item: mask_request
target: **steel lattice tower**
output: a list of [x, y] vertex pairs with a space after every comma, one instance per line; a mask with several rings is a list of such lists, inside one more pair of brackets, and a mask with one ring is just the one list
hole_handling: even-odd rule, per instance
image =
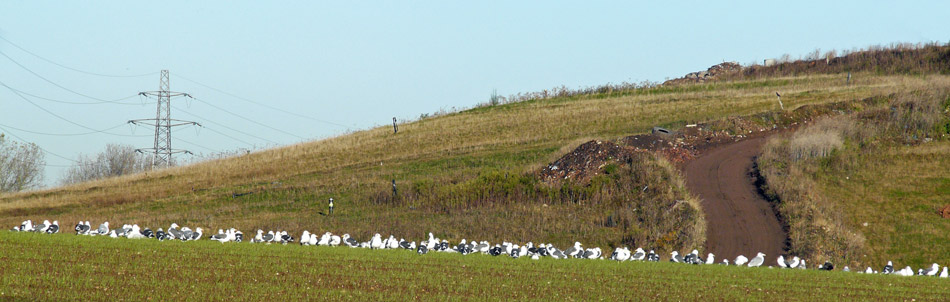
[[172, 154], [179, 153], [191, 153], [187, 150], [175, 149], [172, 148], [172, 127], [187, 125], [201, 125], [196, 122], [170, 119], [170, 102], [172, 97], [181, 96], [191, 97], [190, 94], [170, 91], [169, 70], [161, 70], [159, 91], [140, 92], [139, 95], [146, 96], [155, 96], [157, 100], [156, 118], [152, 119], [146, 119], [130, 120], [129, 123], [136, 124], [143, 124], [155, 127], [154, 134], [154, 144], [153, 148], [147, 148], [137, 149], [138, 152], [148, 152], [154, 154], [152, 165], [155, 167], [169, 167], [172, 163]]

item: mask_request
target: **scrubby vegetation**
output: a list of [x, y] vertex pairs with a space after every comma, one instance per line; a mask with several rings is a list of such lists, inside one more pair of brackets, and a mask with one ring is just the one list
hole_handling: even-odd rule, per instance
[[779, 64], [769, 66], [755, 65], [744, 68], [741, 72], [720, 76], [719, 79], [726, 80], [761, 78], [769, 78], [813, 74], [867, 73], [880, 74], [950, 74], [950, 44], [931, 43], [917, 44], [897, 43], [886, 46], [874, 46], [864, 49], [844, 52], [840, 54], [833, 50], [822, 54], [818, 49], [801, 60], [790, 61], [786, 55]]
[[[934, 86], [895, 94], [877, 101], [870, 100], [861, 105], [858, 112], [822, 119], [789, 135], [770, 140], [758, 161], [759, 170], [765, 182], [764, 190], [773, 200], [788, 229], [790, 240], [790, 253], [818, 261], [834, 260], [854, 265], [868, 261], [881, 261], [889, 256], [901, 256], [897, 253], [891, 254], [877, 242], [869, 244], [864, 233], [869, 231], [851, 217], [859, 208], [872, 205], [869, 200], [856, 200], [847, 194], [826, 195], [829, 181], [842, 182], [829, 175], [850, 177], [867, 169], [871, 159], [883, 160], [897, 148], [945, 141], [950, 131], [950, 101], [946, 87]], [[883, 178], [881, 182], [902, 182], [909, 175], [902, 174]], [[905, 205], [901, 211], [882, 213], [877, 216], [883, 218], [889, 215], [899, 215], [913, 205]], [[901, 159], [887, 159], [893, 163], [900, 163]], [[868, 256], [871, 245], [876, 252]], [[901, 202], [894, 198], [884, 203]], [[945, 238], [948, 234], [933, 234]], [[922, 225], [915, 228], [926, 228], [930, 226]], [[919, 246], [923, 250], [929, 247]], [[881, 167], [879, 163], [872, 166]]]
[[458, 215], [465, 223], [451, 219], [452, 224], [472, 225], [465, 236], [496, 241], [505, 240], [515, 235], [520, 240], [541, 240], [568, 243], [575, 238], [617, 246], [647, 246], [660, 251], [701, 248], [705, 239], [703, 215], [698, 202], [686, 191], [683, 180], [677, 171], [663, 158], [644, 152], [630, 152], [621, 158], [610, 159], [595, 171], [588, 171], [589, 177], [561, 180], [548, 184], [539, 177], [537, 172], [525, 173], [510, 171], [487, 170], [473, 179], [457, 182], [427, 179], [418, 180], [395, 192], [389, 188], [381, 188], [374, 199], [375, 203], [395, 208], [413, 208], [436, 216], [465, 213], [479, 213], [479, 215]]

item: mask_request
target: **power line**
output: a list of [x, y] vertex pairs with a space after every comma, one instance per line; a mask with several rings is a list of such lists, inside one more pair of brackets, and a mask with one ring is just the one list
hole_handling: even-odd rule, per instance
[[125, 135], [106, 132], [107, 130], [94, 129], [78, 123], [72, 121], [54, 113], [35, 103], [24, 96], [6, 84], [0, 81], [0, 85], [4, 86], [25, 101], [55, 117], [72, 124], [83, 128], [91, 131], [103, 133], [116, 136], [133, 137], [133, 135]]
[[217, 150], [212, 149], [186, 140], [182, 139], [179, 137], [175, 139], [179, 140], [178, 141], [186, 143], [194, 146], [199, 147], [212, 152], [217, 152]]
[[[82, 133], [54, 133], [40, 132], [29, 130], [19, 128], [3, 124], [0, 125], [5, 127], [23, 132], [40, 135], [55, 136], [80, 136], [100, 133], [118, 128], [127, 125], [124, 123], [99, 131], [94, 131]], [[151, 135], [130, 135], [137, 137], [146, 137]]]
[[204, 127], [204, 128], [208, 130], [216, 133], [226, 137], [245, 144], [249, 146], [254, 147], [255, 145], [253, 144], [234, 137], [218, 131], [212, 128]]
[[[76, 161], [72, 159], [57, 154], [49, 151], [41, 147], [37, 144], [32, 144], [34, 145], [41, 150], [49, 154], [69, 161], [74, 163], [78, 161]], [[28, 140], [26, 140], [16, 135], [2, 127], [0, 127], [0, 130], [5, 130], [3, 131], [7, 133], [23, 142], [28, 142]]]
[[132, 75], [113, 75], [103, 74], [85, 71], [67, 66], [61, 64], [45, 58], [34, 53], [0, 36], [0, 40], [6, 41], [6, 42], [20, 50], [40, 59], [47, 62], [60, 67], [77, 72], [85, 74], [104, 77], [117, 78], [123, 78], [142, 77], [157, 74], [157, 72], [153, 72], [144, 74]]
[[106, 102], [111, 102], [111, 101], [86, 95], [70, 89], [56, 83], [42, 76], [23, 65], [13, 59], [1, 51], [0, 50], [0, 55], [1, 55], [28, 72], [41, 79], [59, 88], [80, 96], [99, 101]]
[[345, 125], [311, 117], [303, 115], [282, 109], [258, 102], [215, 88], [180, 75], [176, 75], [180, 78], [193, 83], [215, 91], [235, 98], [244, 101], [260, 106], [302, 118], [311, 120], [332, 125], [341, 127], [346, 129], [350, 129], [350, 127]]
[[[244, 135], [262, 140], [275, 144], [280, 144], [276, 142], [262, 137], [254, 135], [232, 128], [220, 123], [218, 123], [208, 119], [186, 111], [174, 106], [171, 107], [181, 112], [196, 118], [222, 127]], [[210, 130], [215, 131], [209, 128], [207, 128]], [[249, 144], [250, 145], [254, 146], [253, 144]]]
[[8, 86], [8, 88], [18, 92], [35, 98], [53, 102], [66, 104], [87, 105], [92, 105], [108, 103], [114, 104], [125, 105], [140, 105], [142, 104], [130, 103], [123, 103], [119, 101], [121, 101], [133, 98], [139, 96], [138, 94], [125, 97], [109, 101], [91, 102], [76, 102], [64, 101], [40, 96], [22, 91]]
[[299, 139], [306, 139], [292, 133], [281, 130], [261, 123], [254, 120], [237, 114], [217, 106], [198, 98], [192, 98], [224, 112], [240, 118], [259, 125], [291, 136], [297, 137]]

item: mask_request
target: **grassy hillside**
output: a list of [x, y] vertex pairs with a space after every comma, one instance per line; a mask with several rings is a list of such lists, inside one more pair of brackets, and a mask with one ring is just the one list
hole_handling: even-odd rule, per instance
[[124, 300], [281, 300], [436, 300], [662, 300], [691, 301], [723, 300], [816, 301], [943, 301], [948, 293], [948, 279], [875, 275], [807, 270], [757, 268], [711, 265], [697, 266], [664, 262], [656, 263], [597, 260], [512, 259], [508, 257], [432, 253], [422, 256], [406, 250], [374, 250], [339, 247], [313, 247], [231, 243], [223, 244], [206, 240], [190, 242], [118, 239], [61, 234], [51, 235], [1, 231], [0, 238], [0, 300]]
[[789, 228], [791, 253], [820, 261], [827, 259], [856, 264], [884, 263], [889, 260], [916, 266], [950, 261], [948, 247], [943, 243], [950, 239], [950, 220], [937, 216], [937, 209], [950, 203], [946, 198], [950, 189], [950, 148], [950, 95], [946, 86], [936, 86], [894, 94], [857, 109], [855, 113], [822, 119], [787, 136], [772, 138], [758, 161], [760, 170], [766, 181], [765, 190], [775, 198], [778, 208]]
[[847, 223], [863, 234], [867, 241], [866, 245], [869, 263], [883, 263], [890, 260], [900, 263], [922, 266], [933, 262], [950, 263], [950, 245], [946, 244], [950, 238], [950, 219], [943, 218], [936, 213], [937, 209], [950, 204], [950, 141], [941, 141], [915, 146], [896, 146], [885, 148], [854, 158], [854, 169], [827, 171], [817, 178], [822, 193], [838, 203], [849, 214]]
[[[619, 209], [580, 199], [550, 203], [537, 200], [495, 197], [485, 202], [471, 203], [479, 197], [465, 188], [485, 176], [502, 175], [530, 178], [542, 167], [589, 139], [613, 139], [646, 131], [657, 124], [677, 128], [684, 124], [777, 110], [774, 92], [781, 92], [786, 109], [804, 105], [853, 100], [924, 87], [947, 86], [950, 80], [947, 76], [887, 76], [856, 73], [849, 86], [843, 73], [672, 86], [596, 94], [522, 102], [492, 107], [484, 107], [404, 124], [396, 135], [386, 126], [343, 136], [194, 165], [41, 191], [0, 196], [0, 225], [12, 226], [26, 219], [56, 219], [67, 224], [82, 220], [136, 223], [153, 227], [170, 223], [246, 229], [326, 230], [366, 238], [373, 233], [391, 233], [400, 236], [418, 236], [430, 230], [447, 239], [475, 238], [496, 241], [504, 240], [548, 242], [564, 245], [577, 240], [605, 246], [621, 244], [627, 234], [603, 223]], [[439, 188], [438, 193], [452, 198], [419, 198], [416, 202], [389, 203], [382, 197], [390, 193], [393, 178], [402, 193], [421, 187]], [[336, 216], [331, 218], [320, 215], [329, 196], [337, 200]], [[546, 218], [562, 219], [546, 224]], [[631, 242], [637, 245], [648, 245], [652, 242]]]

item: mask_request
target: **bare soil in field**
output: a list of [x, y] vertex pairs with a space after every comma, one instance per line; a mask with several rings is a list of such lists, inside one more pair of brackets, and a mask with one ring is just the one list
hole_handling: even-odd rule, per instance
[[771, 258], [782, 254], [786, 244], [787, 235], [783, 229], [775, 212], [767, 200], [759, 193], [754, 180], [753, 165], [755, 157], [760, 153], [766, 137], [756, 137], [747, 139], [710, 150], [686, 164], [685, 168], [687, 187], [691, 192], [699, 197], [706, 216], [707, 228], [707, 251], [723, 259], [733, 259], [739, 255], [749, 256], [761, 251]]

